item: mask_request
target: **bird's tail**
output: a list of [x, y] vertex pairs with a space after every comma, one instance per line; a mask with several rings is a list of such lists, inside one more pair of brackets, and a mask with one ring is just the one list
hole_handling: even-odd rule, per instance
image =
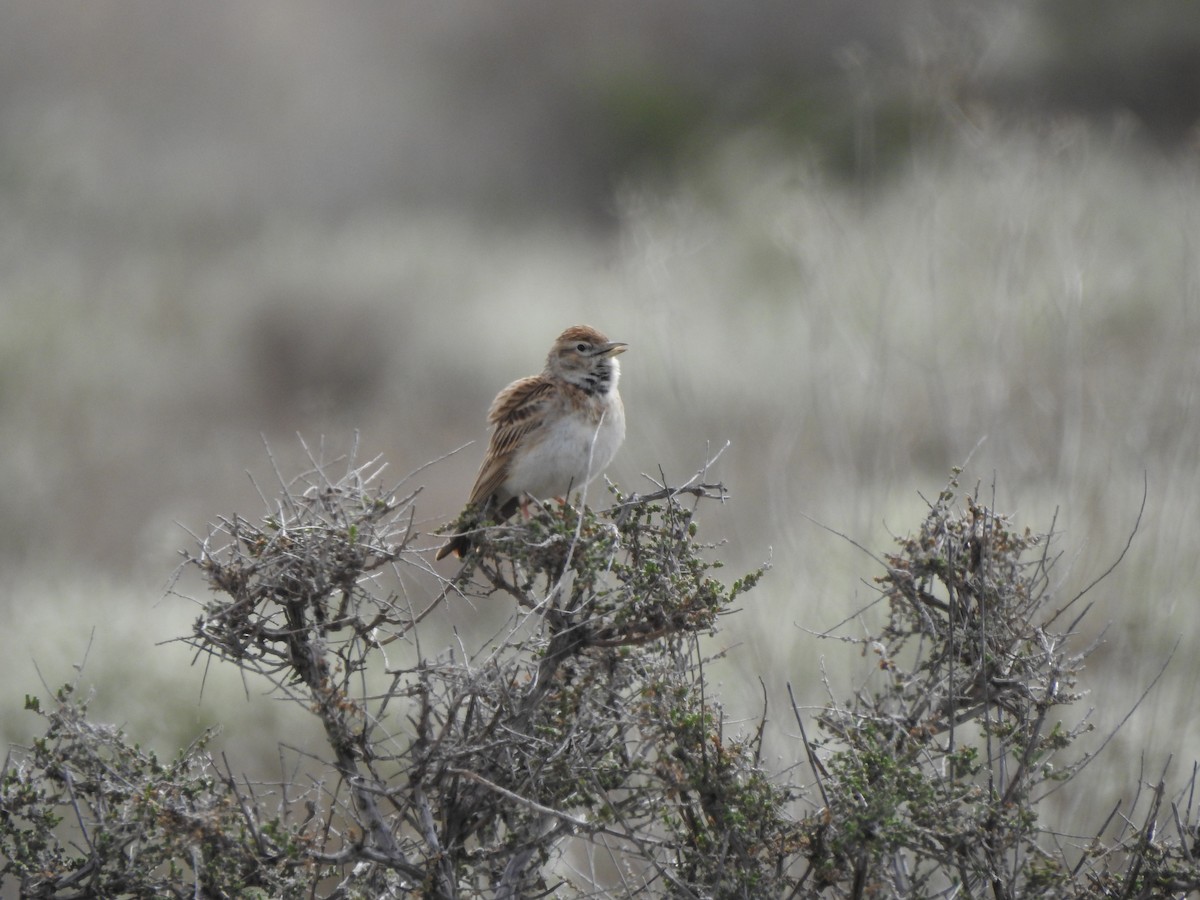
[[486, 524], [500, 524], [512, 516], [520, 506], [520, 498], [512, 497], [497, 510], [492, 509], [494, 503], [490, 502], [482, 508], [468, 508], [460, 517], [455, 526], [456, 533], [436, 552], [435, 561], [439, 561], [453, 553], [461, 558], [473, 547], [473, 534]]

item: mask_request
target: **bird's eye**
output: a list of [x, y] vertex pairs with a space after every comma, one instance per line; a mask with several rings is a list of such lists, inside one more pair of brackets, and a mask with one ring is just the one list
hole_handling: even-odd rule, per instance
[[576, 345], [576, 350], [581, 353], [586, 352], [588, 348], [588, 343], [581, 342]]

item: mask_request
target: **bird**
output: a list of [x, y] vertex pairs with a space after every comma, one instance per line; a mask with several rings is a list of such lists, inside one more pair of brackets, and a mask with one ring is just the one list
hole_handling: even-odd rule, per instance
[[[620, 366], [616, 357], [627, 350], [627, 343], [611, 340], [593, 327], [578, 324], [563, 331], [551, 347], [542, 373], [513, 381], [494, 398], [487, 416], [493, 431], [460, 524], [468, 531], [487, 520], [504, 521], [519, 509], [527, 513], [528, 501], [555, 497], [565, 500], [571, 490], [581, 490], [610, 464], [625, 437], [625, 412], [618, 388]], [[461, 558], [472, 546], [469, 535], [461, 533], [453, 535], [436, 553], [438, 561], [455, 552]]]

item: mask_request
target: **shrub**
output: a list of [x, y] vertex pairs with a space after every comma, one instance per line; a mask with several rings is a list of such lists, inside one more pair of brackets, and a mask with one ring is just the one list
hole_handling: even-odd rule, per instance
[[[705, 640], [764, 572], [751, 572], [727, 585], [716, 577], [715, 547], [701, 541], [697, 508], [726, 495], [703, 476], [641, 497], [613, 491], [603, 511], [547, 504], [529, 518], [481, 530], [459, 573], [419, 599], [411, 585], [435, 578], [414, 529], [416, 492], [381, 487], [371, 467], [351, 464], [340, 478], [320, 464], [283, 488], [263, 517], [221, 519], [185, 556], [213, 588], [186, 641], [306, 709], [320, 725], [328, 749], [318, 778], [269, 788], [216, 763], [206, 735], [166, 764], [118, 730], [92, 723], [71, 686], [59, 690], [50, 709], [27, 702], [46, 722], [45, 736], [6, 764], [0, 789], [0, 878], [30, 897], [523, 897], [557, 895], [718, 897], [1167, 896], [1200, 886], [1192, 807], [1173, 805], [1173, 839], [1159, 831], [1166, 788], [1155, 784], [1139, 826], [1129, 809], [1115, 838], [1069, 843], [1039, 819], [1039, 802], [1077, 777], [1091, 757], [1069, 755], [1084, 726], [1065, 719], [1087, 651], [1072, 648], [1083, 595], [1059, 603], [1052, 589], [1050, 539], [1015, 526], [950, 483], [916, 532], [880, 561], [879, 598], [887, 613], [867, 639], [876, 674], [862, 690], [829, 705], [809, 723], [793, 704], [811, 784], [797, 784], [796, 768], [771, 773], [761, 760], [765, 719], [747, 733], [731, 732], [706, 676]], [[507, 596], [515, 610], [504, 632], [476, 650], [460, 644], [430, 654], [420, 641], [421, 625], [445, 602]]]

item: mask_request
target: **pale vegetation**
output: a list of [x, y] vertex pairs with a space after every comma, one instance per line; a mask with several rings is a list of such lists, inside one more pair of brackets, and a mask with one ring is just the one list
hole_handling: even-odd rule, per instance
[[[235, 769], [206, 733], [166, 763], [115, 727], [94, 722], [74, 683], [26, 706], [46, 722], [30, 748], [9, 758], [0, 777], [0, 880], [26, 897], [514, 898], [539, 896], [810, 897], [1160, 897], [1200, 890], [1194, 779], [1172, 790], [1160, 776], [1089, 834], [1055, 820], [1044, 801], [1058, 790], [1085, 790], [1093, 757], [1075, 744], [1092, 727], [1078, 710], [1080, 674], [1090, 651], [1078, 632], [1108, 572], [1071, 597], [1058, 592], [1056, 535], [1023, 529], [951, 480], [913, 533], [876, 558], [875, 599], [857, 614], [876, 625], [861, 637], [861, 683], [853, 691], [828, 681], [828, 702], [815, 713], [798, 707], [786, 672], [763, 670], [761, 685], [785, 683], [792, 717], [731, 721], [711, 675], [710, 640], [756, 589], [764, 569], [725, 582], [713, 576], [721, 564], [703, 538], [703, 501], [724, 501], [727, 490], [704, 470], [682, 485], [631, 496], [611, 487], [611, 505], [599, 512], [554, 505], [484, 533], [453, 578], [433, 580], [415, 528], [417, 489], [381, 486], [378, 460], [361, 465], [320, 460], [295, 479], [284, 479], [260, 517], [222, 517], [184, 555], [212, 591], [182, 640], [215, 665], [237, 669], [248, 685], [311, 715], [320, 748], [279, 747], [283, 778], [264, 782]], [[512, 613], [488, 641], [429, 645], [424, 624], [448, 603], [501, 605]], [[780, 767], [763, 758], [768, 730], [792, 745], [793, 759]]]

